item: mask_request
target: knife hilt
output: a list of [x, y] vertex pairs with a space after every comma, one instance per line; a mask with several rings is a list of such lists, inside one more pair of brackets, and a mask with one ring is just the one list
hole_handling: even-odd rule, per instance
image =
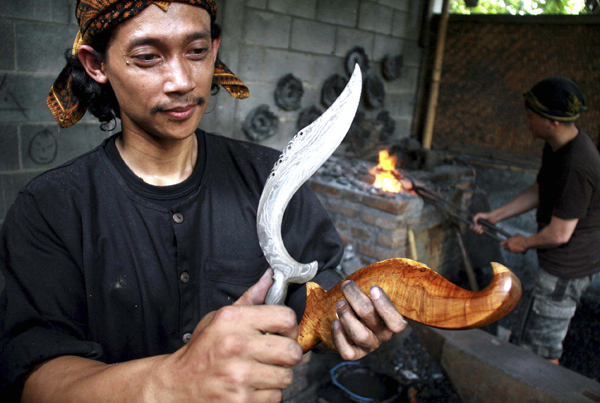
[[290, 264], [286, 262], [276, 262], [272, 267], [274, 272], [273, 279], [273, 283], [268, 292], [265, 300], [265, 304], [270, 305], [284, 305], [287, 294], [287, 290], [290, 283], [303, 283], [313, 278], [318, 269], [318, 261], [314, 261], [307, 264], [302, 264], [298, 263], [294, 264]]
[[[494, 273], [492, 283], [483, 290], [476, 292], [466, 290], [453, 284], [425, 265], [409, 259], [396, 258], [385, 260], [365, 267], [346, 278], [354, 281], [368, 296], [371, 286], [380, 286], [403, 316], [426, 325], [446, 329], [467, 329], [481, 327], [496, 321], [507, 314], [515, 307], [521, 296], [522, 290], [520, 280], [508, 269], [499, 263], [491, 263]], [[322, 341], [328, 348], [335, 350], [331, 332], [332, 323], [336, 318], [335, 303], [344, 298], [340, 286], [345, 279], [327, 292], [316, 283], [307, 283], [307, 297], [305, 311], [300, 324], [298, 341], [306, 353]]]

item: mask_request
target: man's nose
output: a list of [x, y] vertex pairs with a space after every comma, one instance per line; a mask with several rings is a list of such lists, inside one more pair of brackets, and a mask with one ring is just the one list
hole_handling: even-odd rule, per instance
[[193, 69], [190, 63], [186, 63], [186, 61], [180, 58], [174, 58], [169, 64], [169, 70], [164, 88], [166, 93], [178, 93], [183, 94], [195, 89], [195, 83], [193, 77]]

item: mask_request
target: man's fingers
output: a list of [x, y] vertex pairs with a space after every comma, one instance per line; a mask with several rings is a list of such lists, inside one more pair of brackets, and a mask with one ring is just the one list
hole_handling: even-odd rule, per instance
[[342, 285], [342, 292], [352, 309], [361, 320], [372, 330], [377, 333], [383, 329], [383, 323], [376, 310], [371, 300], [360, 288], [354, 281], [346, 280]]
[[379, 347], [380, 342], [374, 333], [362, 322], [356, 317], [353, 311], [347, 302], [341, 299], [336, 305], [336, 309], [339, 319], [342, 324], [344, 329], [344, 333], [353, 344], [367, 351], [367, 353], [370, 352]]
[[261, 332], [275, 334], [287, 337], [293, 340], [298, 339], [298, 329], [296, 315], [294, 311], [289, 307], [277, 305], [264, 306], [258, 307], [256, 320], [261, 322], [260, 326], [258, 327]]
[[259, 362], [264, 364], [275, 365], [291, 368], [301, 362], [303, 355], [302, 347], [295, 340], [277, 335], [267, 334], [257, 336], [253, 341], [253, 345], [249, 353], [252, 358]]
[[251, 372], [248, 374], [253, 378], [248, 384], [256, 389], [284, 389], [290, 386], [293, 382], [294, 377], [292, 368], [279, 367], [274, 365], [255, 364], [250, 367]]
[[470, 227], [473, 231], [481, 235], [483, 234], [484, 230], [483, 226], [477, 222], [481, 219], [487, 219], [487, 214], [485, 213], [479, 213], [474, 216], [473, 221], [474, 224]]
[[475, 225], [470, 227], [473, 231], [481, 235], [482, 233], [483, 235], [483, 228], [479, 225]]
[[233, 305], [258, 305], [263, 304], [269, 289], [273, 283], [273, 269], [269, 268], [263, 275], [258, 282], [248, 289]]
[[279, 367], [274, 365], [268, 365], [249, 360], [231, 360], [224, 365], [221, 379], [225, 388], [242, 392], [245, 390], [263, 390], [284, 389], [290, 386], [293, 382], [293, 372], [292, 368]]
[[[281, 401], [281, 390], [290, 386], [294, 380], [292, 368], [302, 360], [302, 349], [296, 340], [298, 336], [298, 329], [295, 312], [286, 306], [262, 305], [251, 305], [259, 298], [264, 298], [265, 290], [271, 283], [270, 274], [267, 274], [234, 305], [224, 307], [207, 315], [198, 325], [189, 343], [173, 355], [184, 373], [197, 373], [199, 378], [211, 384], [218, 384], [223, 393], [224, 401], [246, 401], [275, 402]], [[201, 386], [204, 390], [208, 397], [207, 387]]]
[[[397, 333], [401, 332], [406, 328], [407, 324], [406, 320], [403, 317], [398, 311], [392, 302], [380, 287], [371, 287], [370, 292], [371, 298], [380, 318], [383, 320], [387, 328], [393, 333]], [[391, 337], [391, 334], [386, 335]]]
[[282, 391], [278, 389], [270, 389], [266, 390], [256, 390], [251, 393], [250, 402], [280, 403], [282, 401], [283, 395]]
[[277, 334], [295, 340], [298, 338], [298, 325], [296, 319], [296, 314], [290, 307], [279, 305], [271, 305], [241, 306], [231, 305], [222, 308], [215, 312], [212, 322], [213, 326], [221, 326], [225, 332], [233, 326], [241, 331], [243, 329], [252, 329], [258, 333], [266, 333]]
[[341, 320], [335, 320], [332, 324], [332, 338], [335, 345], [336, 349], [339, 354], [344, 360], [353, 361], [361, 358], [365, 355], [361, 353], [361, 351], [351, 344], [340, 321]]

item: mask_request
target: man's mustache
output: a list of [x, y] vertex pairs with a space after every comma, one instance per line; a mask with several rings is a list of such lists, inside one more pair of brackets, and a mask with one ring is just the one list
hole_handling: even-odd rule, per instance
[[151, 114], [155, 114], [159, 112], [162, 112], [185, 105], [196, 105], [200, 106], [205, 104], [206, 102], [205, 98], [201, 96], [195, 97], [190, 97], [175, 99], [165, 104], [160, 104], [151, 109]]

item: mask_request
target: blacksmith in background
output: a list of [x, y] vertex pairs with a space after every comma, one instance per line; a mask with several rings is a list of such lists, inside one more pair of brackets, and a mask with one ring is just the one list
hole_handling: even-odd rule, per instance
[[596, 147], [591, 140], [575, 123], [585, 108], [584, 96], [576, 84], [568, 78], [558, 76], [544, 79], [524, 94], [527, 118], [530, 130], [534, 137], [545, 141], [541, 167], [535, 183], [510, 202], [490, 212], [477, 214], [474, 218], [474, 230], [481, 233], [484, 228], [476, 223], [481, 218], [495, 223], [537, 208], [538, 233], [528, 237], [519, 234], [506, 240], [501, 245], [513, 253], [523, 253], [534, 247], [538, 252], [539, 268], [532, 301], [523, 327], [520, 344], [557, 364], [562, 354], [562, 344], [581, 296], [600, 270], [600, 173], [600, 156]]
[[[214, 0], [149, 1], [79, 0], [76, 9], [80, 30], [67, 64], [48, 96], [48, 105], [63, 128], [76, 123], [88, 109], [105, 124], [118, 116], [123, 132], [111, 137], [97, 148], [32, 180], [20, 193], [6, 217], [0, 238], [0, 267], [7, 283], [1, 297], [0, 390], [3, 400], [31, 402], [276, 402], [292, 381], [292, 367], [303, 358], [297, 338], [297, 318], [303, 313], [306, 287], [292, 289], [287, 303], [294, 308], [261, 305], [272, 282], [271, 271], [260, 249], [256, 232], [256, 212], [261, 190], [280, 152], [196, 130], [216, 83], [238, 98], [249, 95], [246, 87], [217, 57], [220, 39]], [[379, 287], [372, 287], [369, 298], [351, 281], [342, 286], [346, 300], [339, 301], [333, 331], [336, 347], [344, 359], [359, 359], [407, 325]], [[304, 186], [292, 200], [284, 218], [282, 233], [287, 250], [299, 261], [318, 261], [321, 281], [340, 260], [343, 247], [333, 225], [309, 188]]]

